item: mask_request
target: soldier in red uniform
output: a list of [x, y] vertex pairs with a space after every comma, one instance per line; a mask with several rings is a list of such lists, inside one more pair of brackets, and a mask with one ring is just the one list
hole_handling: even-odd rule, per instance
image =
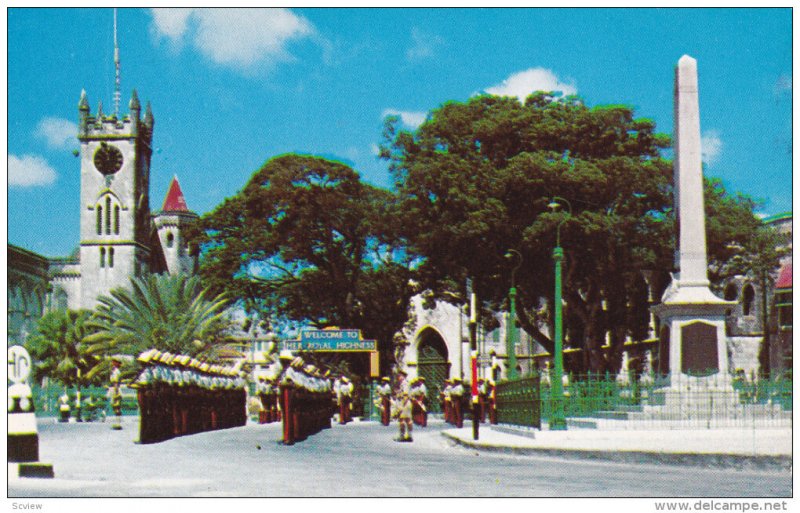
[[376, 389], [380, 402], [381, 422], [384, 426], [388, 426], [390, 424], [391, 408], [391, 392], [390, 378], [386, 377], [383, 377], [380, 384]]

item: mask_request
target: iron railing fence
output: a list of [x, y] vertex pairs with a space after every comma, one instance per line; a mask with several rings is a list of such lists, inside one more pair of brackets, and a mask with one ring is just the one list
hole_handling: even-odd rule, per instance
[[[792, 426], [792, 381], [787, 379], [751, 381], [720, 376], [669, 378], [626, 380], [610, 376], [587, 375], [579, 376], [570, 375], [564, 381], [564, 414], [570, 426], [607, 429], [707, 429], [720, 427], [741, 428], [775, 428]], [[526, 378], [498, 383], [497, 388], [498, 419], [500, 423], [539, 427], [551, 418], [553, 405], [550, 382], [547, 376]]]
[[[65, 392], [63, 385], [53, 384], [46, 384], [45, 386], [37, 385], [31, 386], [37, 416], [59, 416], [59, 399]], [[108, 387], [90, 386], [81, 388], [82, 416], [86, 417], [93, 412], [105, 412], [108, 416], [112, 415]], [[139, 411], [136, 391], [130, 388], [122, 386], [120, 391], [122, 395], [122, 415], [138, 415]], [[71, 416], [75, 415], [76, 388], [68, 388], [68, 392]]]
[[540, 376], [532, 376], [510, 381], [499, 382], [496, 386], [496, 396], [497, 418], [498, 423], [541, 428]]

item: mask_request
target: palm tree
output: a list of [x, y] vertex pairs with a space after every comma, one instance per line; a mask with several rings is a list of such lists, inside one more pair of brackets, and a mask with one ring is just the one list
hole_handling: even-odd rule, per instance
[[101, 349], [108, 354], [126, 354], [135, 355], [150, 348], [207, 359], [214, 359], [218, 348], [228, 341], [227, 333], [230, 322], [226, 315], [228, 301], [223, 295], [207, 298], [208, 292], [200, 283], [199, 278], [182, 275], [150, 275], [144, 278], [132, 278], [130, 289], [115, 289], [107, 296], [101, 297], [90, 324], [96, 331], [86, 339], [94, 348]]
[[86, 343], [86, 338], [92, 332], [89, 323], [92, 313], [86, 310], [56, 310], [48, 313], [39, 320], [34, 332], [25, 345], [34, 361], [34, 377], [39, 383], [45, 376], [60, 382], [66, 387], [76, 387], [78, 391], [84, 386], [97, 381], [104, 367], [102, 357]]

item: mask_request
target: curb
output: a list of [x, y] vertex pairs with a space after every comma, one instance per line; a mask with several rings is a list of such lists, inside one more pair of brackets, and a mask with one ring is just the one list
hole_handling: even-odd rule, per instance
[[441, 432], [443, 436], [464, 447], [477, 450], [494, 453], [518, 455], [534, 455], [589, 460], [598, 460], [625, 463], [645, 463], [708, 467], [764, 469], [773, 470], [792, 470], [792, 456], [742, 455], [710, 453], [706, 454], [694, 453], [672, 453], [645, 451], [552, 448], [554, 447], [520, 447], [486, 444], [462, 439], [449, 433]]

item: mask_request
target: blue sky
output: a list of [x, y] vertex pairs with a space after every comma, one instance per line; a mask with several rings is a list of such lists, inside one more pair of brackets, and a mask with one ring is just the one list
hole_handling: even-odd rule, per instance
[[[637, 115], [655, 120], [661, 132], [672, 133], [673, 74], [678, 58], [687, 53], [698, 60], [701, 119], [707, 175], [722, 178], [728, 188], [765, 200], [764, 215], [792, 210], [791, 106], [792, 80], [791, 10], [784, 9], [417, 9], [166, 10], [122, 9], [118, 12], [124, 114], [133, 88], [143, 102], [150, 101], [156, 121], [151, 176], [151, 209], [159, 210], [172, 175], [178, 176], [190, 208], [204, 214], [241, 188], [265, 161], [284, 152], [300, 152], [335, 157], [351, 164], [367, 182], [386, 187], [391, 183], [386, 164], [376, 158], [384, 115], [398, 112], [409, 127], [421, 122], [427, 112], [450, 100], [464, 101], [479, 91], [522, 96], [536, 89], [556, 89], [581, 95], [589, 105], [624, 104], [635, 106]], [[112, 9], [8, 9], [8, 241], [48, 256], [64, 256], [78, 245], [79, 161], [73, 155], [80, 90], [86, 89], [93, 113], [102, 100], [105, 112], [112, 111], [114, 84]]]

